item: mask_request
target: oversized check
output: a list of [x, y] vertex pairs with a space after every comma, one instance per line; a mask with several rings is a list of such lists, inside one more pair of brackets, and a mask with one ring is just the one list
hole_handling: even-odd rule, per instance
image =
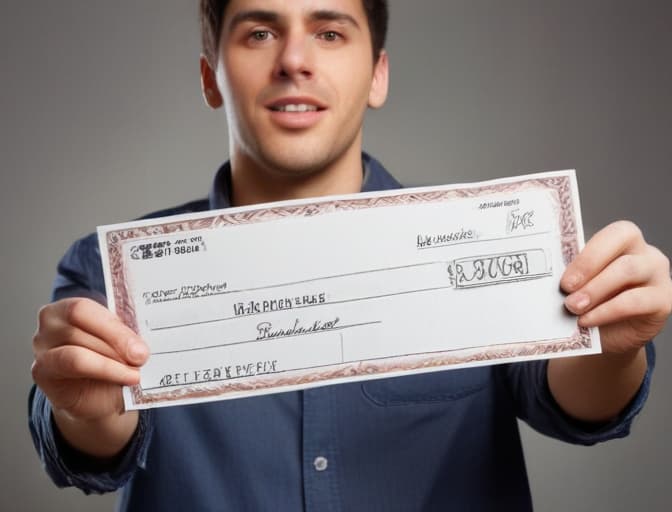
[[288, 391], [321, 385], [470, 366], [600, 352], [598, 330], [578, 328], [576, 318], [566, 312], [558, 283], [565, 267], [584, 245], [575, 171], [559, 171], [471, 184], [408, 189], [275, 203], [146, 220], [98, 228], [109, 307], [147, 342], [152, 356], [141, 370], [141, 384], [123, 389], [127, 410]]

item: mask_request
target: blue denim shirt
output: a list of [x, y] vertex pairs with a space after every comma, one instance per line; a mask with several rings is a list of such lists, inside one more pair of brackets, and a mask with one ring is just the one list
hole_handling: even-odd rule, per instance
[[[58, 486], [75, 486], [87, 493], [101, 493], [121, 489], [119, 508], [126, 511], [171, 510], [223, 511], [393, 511], [474, 510], [531, 510], [531, 500], [516, 418], [521, 418], [542, 433], [572, 443], [588, 445], [628, 435], [631, 422], [642, 406], [648, 392], [654, 360], [652, 344], [647, 348], [649, 368], [640, 391], [620, 417], [608, 424], [587, 425], [571, 420], [559, 408], [550, 394], [546, 377], [547, 361], [497, 365], [345, 384], [259, 397], [141, 411], [139, 426], [127, 449], [113, 462], [105, 466], [65, 445], [53, 423], [49, 401], [36, 387], [30, 394], [29, 423], [35, 445], [47, 472]], [[75, 242], [60, 262], [52, 299], [84, 295], [105, 303], [105, 291], [96, 234]], [[158, 216], [227, 207], [230, 203], [230, 166], [224, 163], [216, 175], [209, 198], [149, 215]], [[375, 159], [363, 154], [364, 192], [401, 187]]]

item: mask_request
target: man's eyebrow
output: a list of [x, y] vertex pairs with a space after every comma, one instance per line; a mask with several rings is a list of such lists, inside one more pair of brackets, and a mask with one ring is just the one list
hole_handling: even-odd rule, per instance
[[332, 21], [343, 22], [351, 24], [357, 28], [361, 28], [355, 19], [355, 18], [348, 14], [342, 12], [330, 10], [318, 10], [310, 13], [309, 19], [312, 21]]
[[[247, 10], [236, 13], [232, 18], [228, 25], [230, 31], [240, 24], [249, 21], [267, 23], [275, 23], [280, 20], [280, 16], [277, 12], [264, 10]], [[360, 27], [358, 23], [354, 17], [346, 13], [332, 10], [317, 10], [310, 13], [309, 17], [310, 21], [335, 21], [348, 23], [359, 29]]]
[[273, 23], [279, 21], [279, 16], [276, 12], [263, 10], [246, 10], [236, 13], [232, 18], [228, 25], [229, 30], [232, 30], [241, 23], [249, 21], [267, 23]]

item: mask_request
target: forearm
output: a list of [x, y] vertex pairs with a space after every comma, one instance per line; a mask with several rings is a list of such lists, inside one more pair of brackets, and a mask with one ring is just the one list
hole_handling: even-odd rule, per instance
[[52, 412], [55, 424], [64, 440], [79, 451], [102, 460], [111, 459], [120, 453], [128, 443], [136, 430], [138, 423], [138, 411], [132, 411], [98, 420], [78, 420], [59, 410], [54, 409]]
[[643, 347], [638, 350], [622, 354], [602, 354], [589, 356], [554, 359], [549, 361], [547, 373], [548, 383], [552, 394], [559, 405], [568, 415], [580, 421], [593, 422], [602, 422], [612, 420], [625, 408], [639, 390], [647, 369], [645, 349]]

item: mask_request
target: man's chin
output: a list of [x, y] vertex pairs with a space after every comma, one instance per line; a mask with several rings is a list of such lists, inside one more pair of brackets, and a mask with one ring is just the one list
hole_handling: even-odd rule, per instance
[[315, 149], [307, 151], [304, 146], [303, 148], [285, 148], [281, 151], [273, 152], [270, 154], [261, 155], [260, 162], [267, 171], [277, 176], [287, 178], [306, 179], [324, 172], [331, 167], [336, 159], [334, 156], [326, 151], [315, 151]]

